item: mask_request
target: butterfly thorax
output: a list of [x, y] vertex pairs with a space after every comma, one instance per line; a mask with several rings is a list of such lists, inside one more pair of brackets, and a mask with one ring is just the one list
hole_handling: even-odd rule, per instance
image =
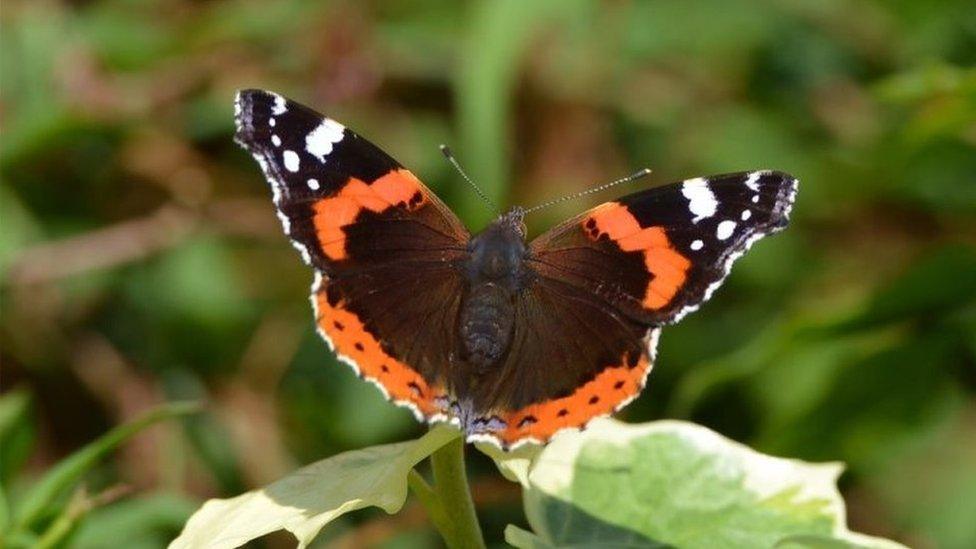
[[528, 274], [523, 263], [527, 253], [520, 212], [516, 210], [501, 217], [471, 239], [467, 249], [469, 253], [465, 266], [466, 289], [459, 313], [460, 326], [459, 335], [460, 357], [474, 368], [475, 373], [483, 373], [504, 358], [510, 345], [514, 323], [516, 297], [526, 283]]

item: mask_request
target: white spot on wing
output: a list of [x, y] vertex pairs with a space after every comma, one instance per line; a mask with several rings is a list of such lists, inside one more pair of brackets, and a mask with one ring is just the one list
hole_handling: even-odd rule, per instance
[[287, 111], [287, 107], [285, 99], [281, 95], [273, 94], [274, 100], [274, 104], [272, 110], [272, 114], [276, 116], [283, 114]]
[[274, 146], [278, 147], [281, 146], [281, 141], [280, 137], [276, 135], [272, 135], [271, 140]]
[[326, 157], [332, 152], [334, 144], [342, 140], [345, 127], [334, 120], [328, 119], [324, 119], [318, 126], [307, 135], [305, 139], [306, 145], [306, 151], [310, 154], [318, 158], [321, 162], [325, 162]]
[[711, 190], [707, 180], [703, 178], [687, 179], [682, 186], [682, 195], [689, 200], [689, 209], [694, 215], [693, 222], [696, 223], [702, 219], [709, 217], [715, 214], [718, 204], [714, 194]]
[[276, 125], [276, 119], [272, 117], [272, 118], [269, 119], [269, 124], [272, 128], [273, 127]]
[[[760, 231], [752, 234], [741, 244], [728, 255], [722, 265], [722, 275], [714, 281], [708, 285], [701, 300], [693, 302], [679, 310], [669, 322], [673, 323], [678, 322], [688, 314], [698, 310], [703, 303], [709, 300], [715, 291], [722, 285], [735, 261], [751, 248], [754, 243], [768, 235], [782, 230], [784, 226], [779, 226], [767, 231]], [[777, 214], [788, 220], [793, 205], [799, 181], [792, 178], [788, 183], [788, 192], [786, 196], [778, 200], [776, 205], [778, 209]], [[759, 202], [759, 194], [753, 196], [753, 202]]]
[[751, 216], [751, 211], [747, 209], [748, 210], [744, 210], [741, 214], [741, 220], [743, 221], [747, 221]]
[[283, 151], [283, 160], [285, 168], [289, 171], [293, 172], [297, 172], [299, 168], [300, 162], [298, 155], [294, 151], [288, 150]]
[[318, 180], [314, 178], [310, 178], [307, 182], [308, 187], [312, 190], [318, 190], [320, 186]]
[[728, 220], [726, 220], [719, 223], [717, 228], [716, 235], [719, 240], [725, 240], [729, 238], [733, 233], [736, 226], [736, 222]]
[[757, 194], [753, 196], [751, 200], [754, 203], [758, 203], [760, 199], [760, 196]]
[[695, 251], [697, 251], [703, 248], [704, 244], [702, 240], [695, 239], [692, 243], [691, 242], [690, 248]]
[[748, 188], [754, 192], [759, 192], [759, 187], [758, 183], [760, 176], [761, 178], [762, 172], [751, 172], [745, 182], [745, 184]]

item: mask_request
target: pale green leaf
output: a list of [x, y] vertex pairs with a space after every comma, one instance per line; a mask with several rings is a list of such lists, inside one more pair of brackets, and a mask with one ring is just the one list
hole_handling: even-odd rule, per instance
[[899, 544], [890, 541], [854, 533], [849, 533], [845, 536], [839, 537], [824, 535], [801, 535], [786, 537], [775, 544], [776, 549], [894, 549], [904, 547]]
[[515, 547], [526, 549], [552, 549], [553, 546], [531, 532], [525, 530], [513, 525], [508, 525], [505, 530], [505, 541]]
[[532, 462], [542, 450], [541, 446], [533, 444], [522, 446], [512, 451], [506, 452], [494, 445], [487, 443], [476, 443], [476, 448], [493, 459], [503, 476], [510, 481], [517, 482], [524, 487], [528, 487], [528, 476]]
[[510, 545], [522, 549], [674, 549], [674, 546], [660, 543], [621, 529], [608, 530], [606, 523], [591, 524], [592, 528], [584, 530], [577, 526], [576, 531], [582, 535], [570, 542], [557, 545], [531, 532], [509, 524], [505, 530], [505, 539]]
[[399, 511], [406, 499], [408, 473], [416, 464], [460, 434], [454, 427], [439, 425], [415, 441], [383, 445], [343, 453], [306, 466], [267, 486], [229, 499], [209, 500], [190, 518], [179, 537], [170, 544], [170, 549], [204, 547], [213, 549], [237, 547], [269, 533], [284, 529], [295, 535], [301, 547], [306, 547], [325, 525], [348, 512], [370, 506], [376, 506], [391, 514]]
[[[597, 420], [584, 432], [561, 435], [540, 452], [529, 467], [525, 494], [526, 515], [536, 537], [513, 531], [508, 533], [509, 542], [519, 547], [585, 547], [600, 543], [621, 547], [772, 547], [778, 544], [791, 547], [900, 547], [893, 542], [854, 534], [847, 529], [844, 504], [835, 483], [843, 468], [839, 463], [814, 464], [764, 455], [700, 426], [685, 422], [664, 421], [632, 426], [613, 420]], [[499, 466], [511, 469], [511, 464], [504, 461]]]

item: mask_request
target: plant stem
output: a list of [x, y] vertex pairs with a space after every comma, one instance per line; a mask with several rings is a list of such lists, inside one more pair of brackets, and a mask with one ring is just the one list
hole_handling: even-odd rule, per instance
[[[433, 491], [439, 501], [444, 520], [442, 527], [438, 527], [448, 546], [453, 549], [484, 548], [485, 544], [469, 489], [465, 468], [463, 438], [459, 437], [446, 444], [430, 456], [434, 479]], [[432, 522], [437, 526], [437, 520], [432, 517]]]
[[421, 474], [412, 468], [408, 474], [408, 486], [424, 507], [427, 512], [429, 518], [437, 531], [446, 539], [451, 535], [452, 530], [450, 521], [445, 513], [438, 495]]

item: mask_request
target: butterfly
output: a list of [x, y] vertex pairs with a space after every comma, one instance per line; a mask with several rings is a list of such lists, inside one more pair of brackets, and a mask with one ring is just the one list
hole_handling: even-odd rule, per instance
[[376, 146], [334, 120], [270, 91], [244, 90], [236, 96], [236, 141], [256, 159], [268, 180], [284, 231], [314, 273], [311, 295], [317, 329], [337, 357], [396, 404], [411, 409], [420, 421], [455, 423], [470, 441], [487, 441], [509, 450], [527, 442], [545, 443], [561, 430], [583, 428], [591, 419], [619, 411], [642, 391], [654, 362], [659, 330], [698, 308], [725, 279], [733, 262], [757, 240], [786, 227], [798, 180], [778, 171], [756, 171], [697, 178], [641, 191], [594, 207], [527, 242], [522, 208], [513, 208], [475, 235], [417, 177]]

